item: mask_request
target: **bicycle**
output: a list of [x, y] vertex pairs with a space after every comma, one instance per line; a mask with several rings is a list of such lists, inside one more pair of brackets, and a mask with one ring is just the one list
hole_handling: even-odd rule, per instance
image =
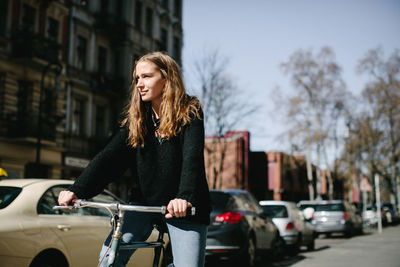
[[[87, 207], [104, 208], [111, 214], [111, 222], [113, 229], [112, 239], [110, 243], [107, 252], [103, 254], [106, 255], [109, 251], [109, 256], [107, 264], [108, 267], [113, 267], [115, 262], [116, 257], [119, 250], [131, 250], [141, 248], [154, 248], [153, 267], [158, 267], [160, 262], [161, 251], [163, 251], [163, 255], [165, 255], [164, 241], [165, 227], [159, 222], [153, 223], [153, 227], [158, 231], [158, 237], [156, 241], [149, 242], [145, 241], [133, 242], [128, 243], [122, 242], [122, 232], [123, 220], [125, 211], [130, 211], [145, 212], [165, 214], [167, 213], [166, 206], [152, 206], [130, 205], [115, 203], [109, 203], [86, 201], [78, 198], [72, 206], [54, 206], [53, 209], [75, 209]], [[191, 216], [195, 215], [195, 207], [188, 208], [188, 214]], [[100, 265], [104, 258], [104, 256], [99, 262], [98, 266]], [[114, 214], [111, 210], [117, 211]], [[165, 256], [162, 258], [165, 260]], [[166, 266], [165, 261], [164, 264]]]

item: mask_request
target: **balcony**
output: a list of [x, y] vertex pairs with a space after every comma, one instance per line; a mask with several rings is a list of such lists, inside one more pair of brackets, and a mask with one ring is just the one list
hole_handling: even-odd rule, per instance
[[[0, 136], [11, 138], [37, 138], [38, 126], [37, 118], [37, 114], [29, 115], [31, 114], [25, 114], [27, 115], [17, 117], [16, 115], [10, 115], [5, 118], [0, 118]], [[55, 141], [56, 131], [56, 123], [55, 119], [47, 118], [43, 120], [41, 133], [42, 139], [50, 141]]]
[[43, 35], [37, 34], [23, 30], [19, 29], [13, 32], [12, 47], [12, 52], [14, 57], [21, 58], [39, 58], [48, 62], [56, 63], [59, 62], [59, 57], [60, 53], [61, 45], [56, 42], [44, 37]]

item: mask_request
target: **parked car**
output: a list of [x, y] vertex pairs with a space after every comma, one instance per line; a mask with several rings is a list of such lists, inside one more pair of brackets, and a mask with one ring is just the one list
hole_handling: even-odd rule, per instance
[[361, 216], [357, 214], [354, 206], [345, 201], [341, 200], [322, 200], [313, 202], [309, 201], [305, 202], [301, 201], [297, 204], [301, 209], [305, 207], [314, 207], [314, 213], [312, 221], [316, 234], [325, 234], [329, 236], [332, 233], [342, 233], [347, 236], [351, 236], [357, 233], [362, 233], [362, 221]]
[[400, 218], [397, 212], [396, 211], [395, 206], [393, 203], [389, 202], [382, 202], [381, 205], [381, 210], [382, 224], [385, 225], [397, 224], [400, 220]]
[[[55, 210], [51, 208], [57, 204], [57, 198], [60, 191], [65, 189], [71, 185], [73, 181], [49, 179], [6, 179], [0, 181], [0, 267], [36, 267], [40, 266], [55, 267], [76, 267], [97, 266], [100, 251], [101, 247], [111, 228], [109, 215], [107, 211], [93, 208], [87, 208], [76, 210]], [[152, 250], [141, 249], [134, 254], [128, 266], [152, 266]], [[110, 192], [106, 191], [92, 199], [92, 201], [111, 202], [122, 202]], [[155, 241], [158, 233], [154, 232], [150, 238]]]
[[376, 209], [371, 206], [373, 205], [367, 205], [364, 211], [362, 211], [362, 216], [363, 226], [366, 227], [373, 227], [371, 228], [377, 227], [378, 222], [378, 218], [377, 214]]
[[209, 260], [216, 259], [232, 259], [237, 263], [244, 266], [254, 266], [257, 260], [267, 255], [276, 259], [283, 257], [284, 251], [284, 244], [282, 239], [279, 235], [279, 231], [270, 218], [267, 217], [258, 203], [251, 194], [243, 190], [210, 190], [212, 207], [211, 218], [211, 223], [208, 229], [206, 248], [206, 258]]
[[285, 201], [263, 200], [259, 202], [259, 203], [265, 212], [270, 216], [277, 227], [278, 227], [280, 235], [283, 239], [290, 255], [296, 255], [301, 245], [307, 246], [307, 250], [313, 250], [315, 246], [315, 241], [314, 228], [310, 222], [305, 219], [302, 213], [298, 209], [294, 202]]

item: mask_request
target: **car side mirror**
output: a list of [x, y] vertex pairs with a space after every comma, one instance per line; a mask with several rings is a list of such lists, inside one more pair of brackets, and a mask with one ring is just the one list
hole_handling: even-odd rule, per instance
[[309, 207], [307, 209], [306, 207], [303, 211], [303, 215], [306, 221], [307, 219], [307, 221], [311, 220], [315, 210], [313, 209], [315, 208]]

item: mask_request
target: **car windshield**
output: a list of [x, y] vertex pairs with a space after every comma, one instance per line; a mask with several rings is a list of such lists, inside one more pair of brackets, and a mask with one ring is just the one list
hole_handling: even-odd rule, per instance
[[6, 207], [13, 202], [22, 190], [22, 188], [18, 187], [7, 187], [4, 186], [0, 187], [0, 209], [2, 209]]
[[271, 217], [276, 218], [286, 218], [288, 217], [288, 213], [286, 207], [281, 205], [265, 205], [267, 206], [262, 206], [263, 210]]
[[321, 204], [317, 205], [314, 207], [315, 211], [329, 211], [333, 212], [340, 211], [344, 211], [344, 205], [341, 203], [336, 203], [334, 204]]

